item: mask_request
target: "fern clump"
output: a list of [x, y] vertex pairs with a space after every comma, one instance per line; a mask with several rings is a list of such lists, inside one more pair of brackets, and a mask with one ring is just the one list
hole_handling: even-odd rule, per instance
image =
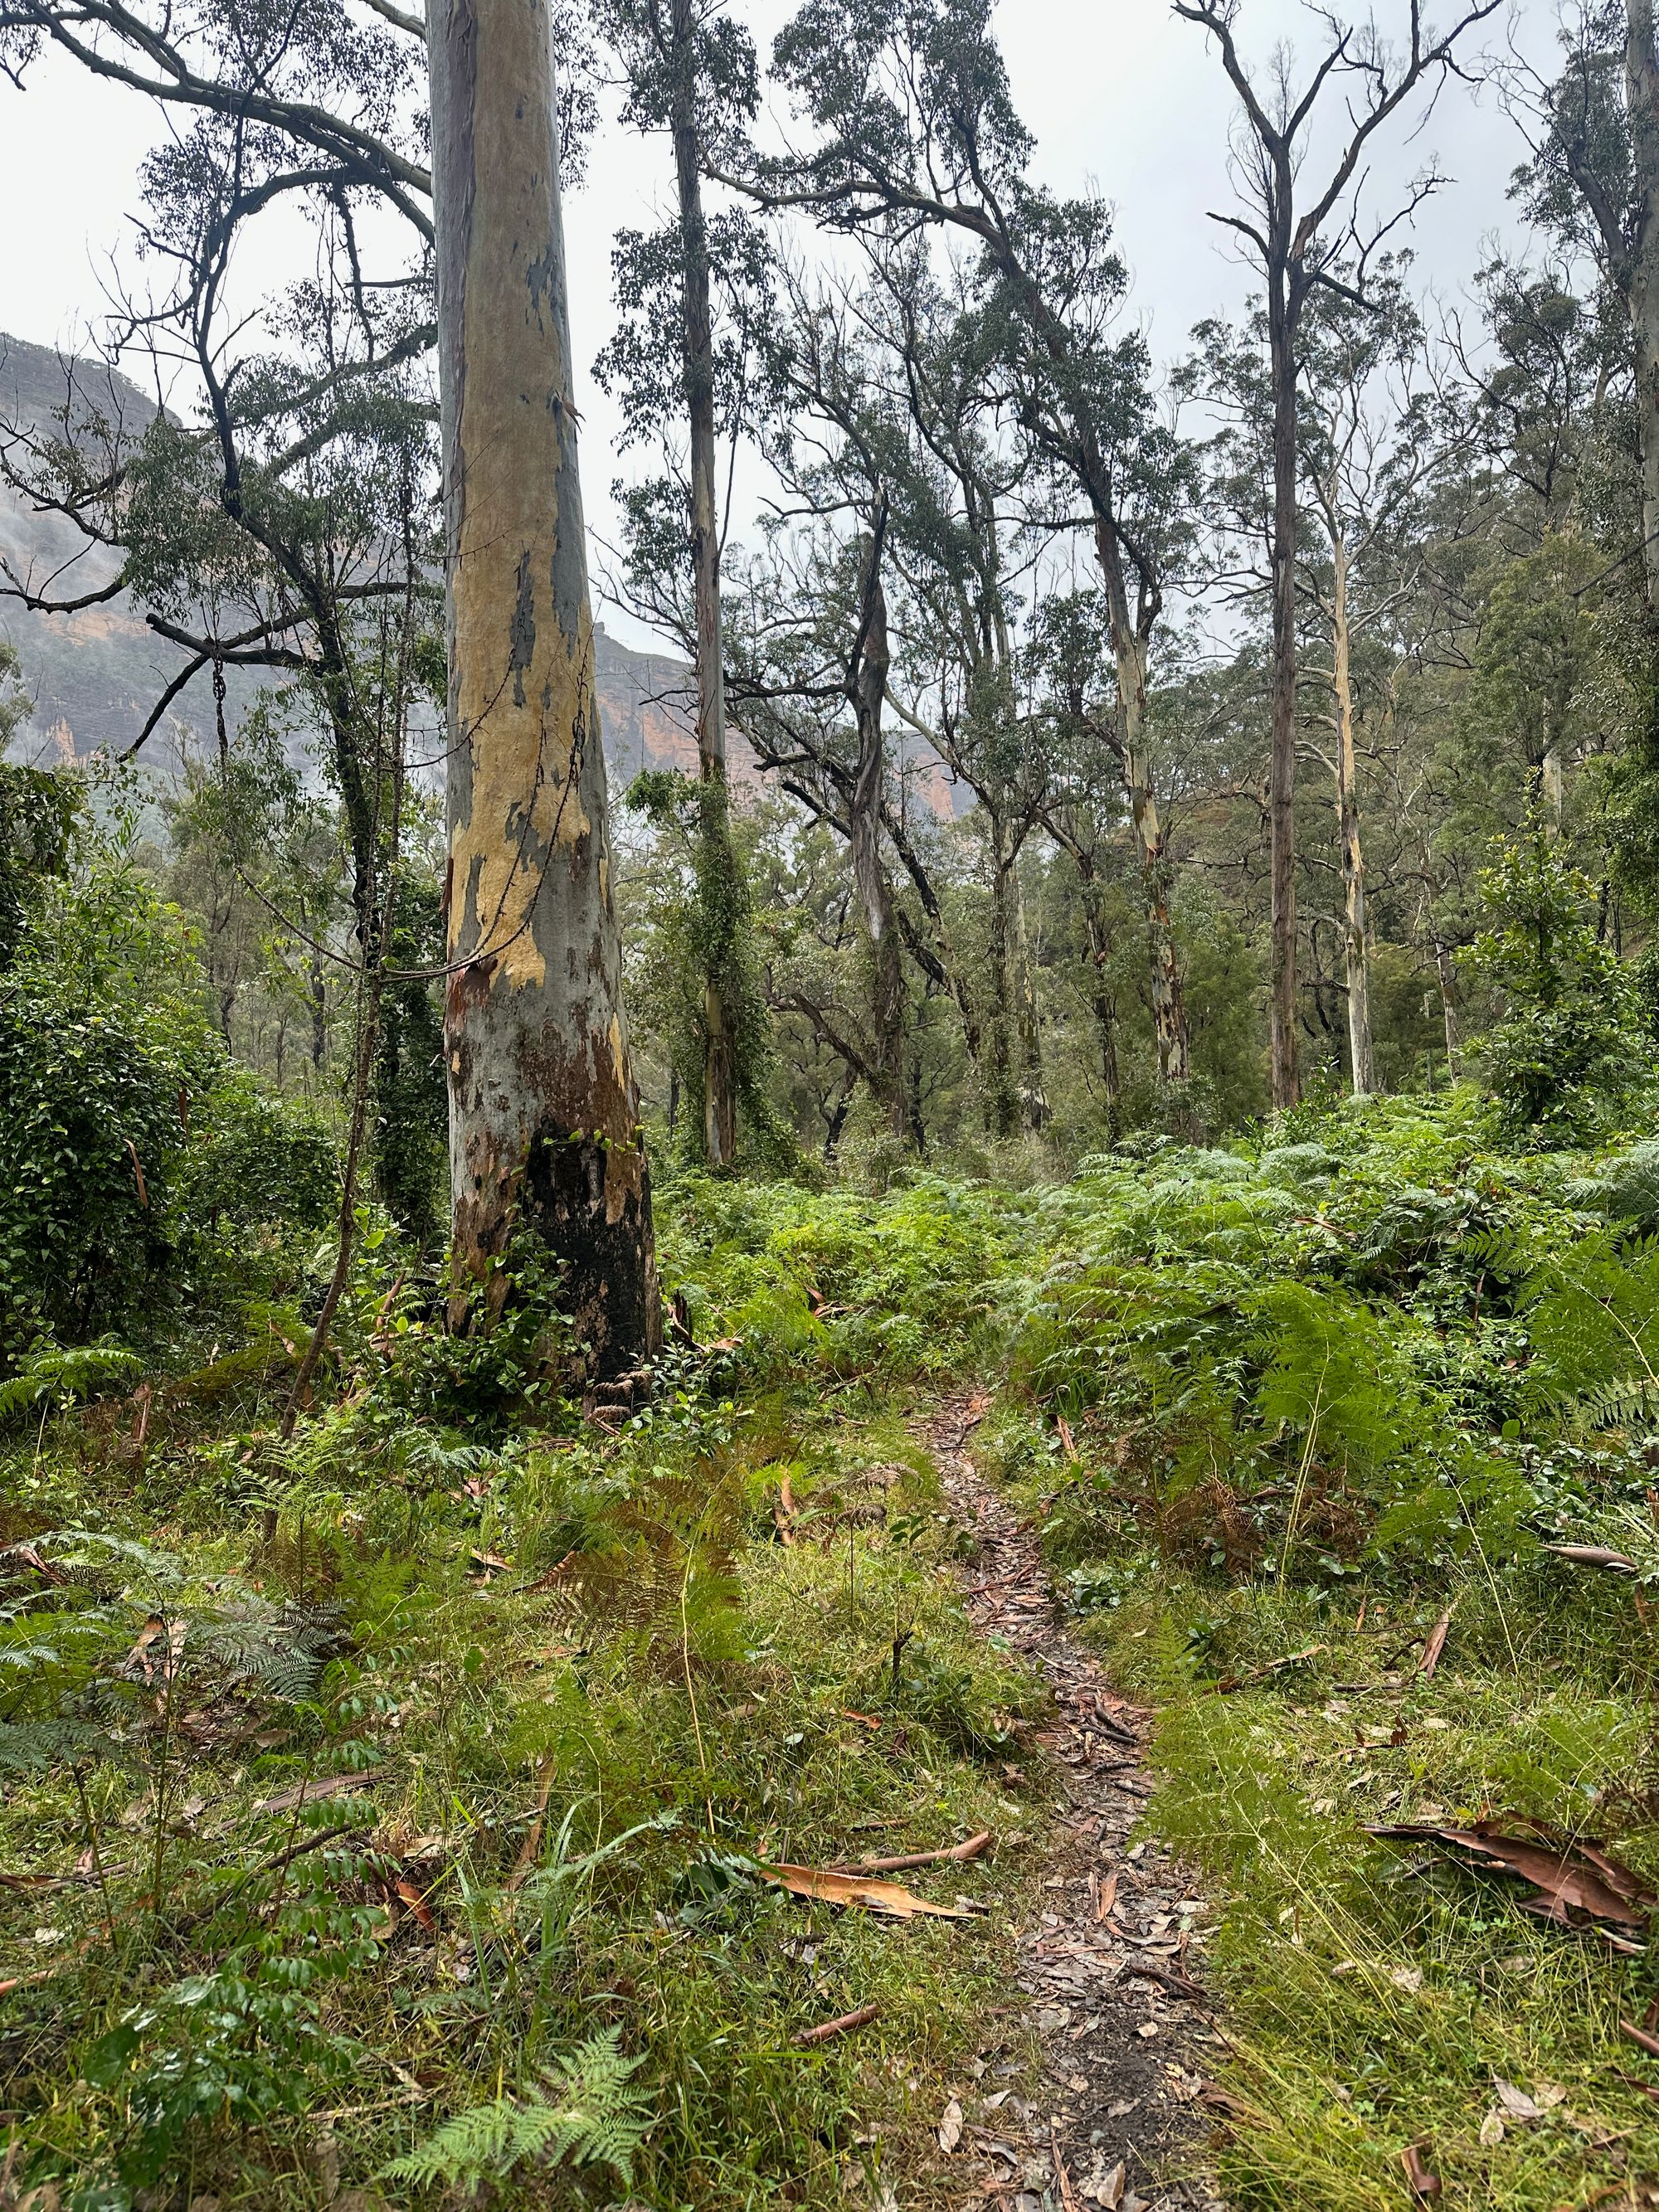
[[503, 2179], [532, 2160], [608, 2166], [631, 2185], [634, 2159], [653, 2122], [647, 2104], [632, 2079], [641, 2062], [621, 2054], [619, 2029], [612, 2028], [587, 2039], [529, 2095], [499, 2097], [453, 2115], [416, 2148], [392, 2161], [383, 2171], [387, 2179], [412, 2185], [440, 2184], [467, 2191]]

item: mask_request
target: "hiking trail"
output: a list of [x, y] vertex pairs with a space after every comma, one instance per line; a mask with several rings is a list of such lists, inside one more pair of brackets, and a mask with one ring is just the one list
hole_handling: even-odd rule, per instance
[[1055, 1710], [1036, 1739], [1053, 1763], [1057, 1786], [1038, 1920], [1019, 1934], [1016, 1982], [1042, 2050], [1041, 2084], [1028, 2102], [1011, 2083], [1024, 2072], [1012, 2037], [989, 2035], [960, 2094], [961, 2132], [950, 2161], [959, 2172], [949, 2201], [1017, 2212], [1226, 2212], [1222, 2201], [1202, 2177], [1165, 2178], [1176, 2164], [1193, 2168], [1212, 2091], [1206, 2059], [1221, 2044], [1200, 1984], [1204, 1901], [1185, 1886], [1182, 1870], [1157, 1841], [1128, 1842], [1151, 1786], [1139, 1753], [1152, 1715], [1111, 1688], [1098, 1666], [1063, 1629], [1037, 1539], [975, 1464], [969, 1441], [992, 1402], [987, 1395], [942, 1400], [916, 1426], [956, 1515], [975, 1539], [973, 1565], [963, 1570], [969, 1615], [979, 1633], [996, 1636], [1041, 1670]]

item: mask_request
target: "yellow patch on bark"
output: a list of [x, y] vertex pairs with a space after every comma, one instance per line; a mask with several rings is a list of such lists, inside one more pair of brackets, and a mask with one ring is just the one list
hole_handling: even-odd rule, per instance
[[566, 440], [575, 436], [552, 284], [547, 182], [556, 155], [545, 140], [547, 103], [538, 78], [546, 70], [546, 30], [534, 6], [504, 12], [514, 34], [479, 41], [476, 114], [536, 143], [478, 151], [497, 176], [514, 179], [516, 191], [477, 195], [466, 262], [463, 342], [465, 363], [456, 456], [465, 474], [464, 512], [453, 578], [459, 739], [471, 746], [471, 789], [468, 817], [453, 829], [453, 881], [473, 887], [478, 941], [469, 952], [496, 957], [499, 973], [517, 986], [544, 987], [547, 963], [532, 921], [548, 853], [592, 832], [580, 801], [577, 733], [597, 744], [591, 617], [582, 593], [574, 636], [562, 629], [553, 585], [559, 544], [559, 486]]

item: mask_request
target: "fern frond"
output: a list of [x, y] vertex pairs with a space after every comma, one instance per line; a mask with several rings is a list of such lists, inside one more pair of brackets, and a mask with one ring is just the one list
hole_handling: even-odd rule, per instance
[[385, 2179], [411, 2185], [438, 2183], [465, 2189], [505, 2176], [532, 2157], [610, 2166], [630, 2185], [633, 2159], [653, 2120], [631, 2077], [640, 2062], [622, 2057], [619, 2029], [611, 2028], [584, 2042], [563, 2063], [558, 2080], [547, 2082], [550, 2096], [498, 2098], [451, 2117], [426, 2142], [383, 2168]]

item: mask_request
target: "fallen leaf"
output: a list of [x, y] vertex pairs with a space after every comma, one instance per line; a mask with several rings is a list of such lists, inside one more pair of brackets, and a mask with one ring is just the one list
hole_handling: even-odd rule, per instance
[[1591, 1842], [1561, 1839], [1540, 1825], [1511, 1816], [1509, 1826], [1531, 1828], [1531, 1835], [1508, 1834], [1498, 1822], [1482, 1820], [1463, 1828], [1434, 1823], [1369, 1826], [1366, 1832], [1384, 1839], [1436, 1842], [1469, 1856], [1479, 1869], [1512, 1874], [1534, 1885], [1534, 1896], [1523, 1901], [1523, 1907], [1560, 1926], [1573, 1925], [1573, 1913], [1633, 1929], [1644, 1928], [1655, 1899], [1634, 1875]]
[[941, 2116], [938, 2130], [938, 2139], [940, 2149], [946, 2154], [953, 2152], [961, 2141], [963, 2122], [963, 2108], [958, 2100], [953, 2097], [947, 2104]]
[[154, 1680], [154, 1666], [148, 1655], [151, 1646], [167, 1630], [166, 1620], [158, 1613], [151, 1613], [146, 1620], [122, 1666], [122, 1673], [142, 1673], [147, 1684]]
[[873, 1732], [879, 1730], [883, 1724], [882, 1718], [851, 1709], [840, 1709], [840, 1717], [860, 1723]]
[[1421, 1990], [1424, 1975], [1419, 1968], [1395, 1967], [1389, 1971], [1389, 1979], [1394, 1986], [1413, 1995]]
[[853, 1875], [832, 1869], [785, 1863], [761, 1869], [762, 1876], [797, 1896], [814, 1898], [836, 1905], [860, 1907], [899, 1917], [918, 1916], [967, 1918], [974, 1917], [969, 1908], [942, 1906], [921, 1898], [901, 1885], [862, 1875]]
[[1441, 1658], [1451, 1622], [1451, 1613], [1448, 1609], [1437, 1621], [1426, 1641], [1418, 1671], [1425, 1680], [1432, 1679]]
[[1076, 1461], [1079, 1455], [1071, 1428], [1063, 1416], [1056, 1416], [1056, 1425], [1066, 1457], [1071, 1461]]
[[1518, 2121], [1529, 2122], [1542, 2118], [1542, 2109], [1532, 2097], [1515, 2085], [1498, 2077], [1494, 2077], [1494, 2088], [1505, 2115]]
[[1096, 1906], [1096, 1919], [1097, 1923], [1106, 1921], [1114, 1911], [1118, 1886], [1118, 1874], [1115, 1869], [1099, 1888]]
[[1601, 1567], [1621, 1573], [1637, 1573], [1639, 1570], [1636, 1562], [1620, 1553], [1603, 1547], [1576, 1544], [1543, 1544], [1539, 1548], [1574, 1564]]
[[1108, 2212], [1115, 2212], [1121, 2205], [1127, 2185], [1127, 2163], [1121, 2159], [1097, 2185], [1094, 2192], [1095, 2201]]
[[1401, 2155], [1409, 2187], [1414, 2196], [1422, 2200], [1435, 2200], [1441, 2195], [1443, 2187], [1441, 2177], [1425, 2161], [1424, 2154], [1426, 2145], [1408, 2145]]
[[1504, 2118], [1495, 2108], [1483, 2118], [1479, 2132], [1479, 2141], [1484, 2148], [1493, 2148], [1504, 2140], [1505, 2130]]
[[400, 1878], [392, 1885], [395, 1894], [414, 1916], [423, 1929], [430, 1933], [435, 1929], [435, 1923], [422, 1891], [417, 1884], [406, 1878]]
[[33, 1546], [19, 1542], [0, 1549], [0, 1559], [15, 1559], [35, 1571], [52, 1583], [62, 1583], [66, 1578], [55, 1566], [45, 1559]]

